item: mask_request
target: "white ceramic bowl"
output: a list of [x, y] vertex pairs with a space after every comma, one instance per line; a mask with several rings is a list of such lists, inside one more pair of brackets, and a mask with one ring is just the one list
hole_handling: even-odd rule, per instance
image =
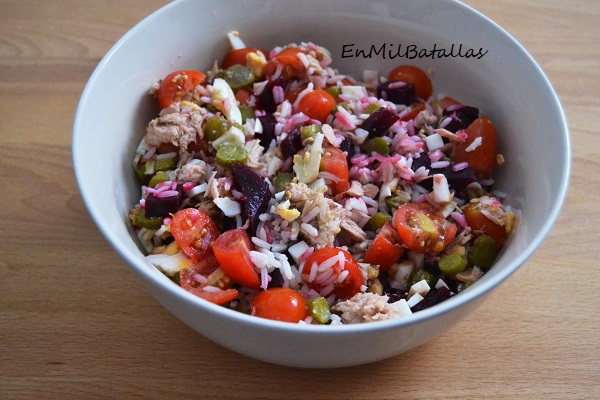
[[[570, 161], [570, 150], [566, 121], [555, 93], [540, 68], [522, 47], [497, 25], [473, 9], [454, 1], [363, 0], [281, 1], [252, 0], [215, 2], [190, 0], [172, 3], [142, 21], [116, 43], [100, 63], [85, 88], [76, 114], [73, 137], [73, 159], [78, 183], [89, 212], [107, 239], [135, 272], [149, 292], [168, 310], [202, 335], [232, 350], [267, 362], [300, 367], [335, 367], [357, 365], [387, 358], [416, 347], [449, 329], [479, 305], [490, 291], [506, 279], [530, 257], [550, 230], [557, 217], [567, 189]], [[497, 188], [509, 194], [509, 203], [523, 212], [522, 222], [490, 272], [468, 290], [436, 306], [403, 319], [350, 326], [305, 326], [260, 319], [208, 303], [183, 290], [146, 263], [128, 224], [128, 210], [138, 200], [139, 190], [130, 164], [134, 150], [144, 133], [146, 124], [158, 111], [148, 93], [149, 85], [176, 69], [189, 68], [208, 70], [215, 59], [221, 59], [227, 50], [225, 35], [229, 30], [238, 30], [248, 45], [266, 48], [293, 42], [312, 41], [332, 51], [334, 64], [343, 72], [361, 76], [364, 69], [376, 69], [385, 74], [399, 64], [410, 63], [433, 71], [434, 92], [447, 94], [478, 107], [493, 120], [499, 135], [499, 148], [507, 161], [497, 174]], [[414, 45], [424, 49], [457, 47], [488, 50], [481, 59], [459, 57], [438, 59], [424, 58], [391, 60], [375, 54], [371, 59], [344, 57], [349, 49], [369, 49], [372, 44], [378, 48], [385, 43], [390, 47]]]

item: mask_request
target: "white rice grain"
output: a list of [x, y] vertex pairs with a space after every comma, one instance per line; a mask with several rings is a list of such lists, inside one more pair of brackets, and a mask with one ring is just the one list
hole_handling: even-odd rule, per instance
[[313, 262], [313, 265], [311, 266], [309, 275], [307, 279], [308, 282], [311, 283], [313, 282], [317, 275], [317, 272], [318, 266], [316, 262]]
[[349, 274], [349, 272], [348, 270], [344, 270], [337, 276], [336, 283], [340, 283], [344, 281]]
[[303, 231], [312, 237], [316, 238], [319, 234], [317, 229], [311, 225], [307, 223], [302, 223], [301, 226], [300, 226]]
[[321, 272], [332, 268], [335, 264], [339, 262], [339, 260], [337, 256], [333, 256], [326, 260], [321, 263], [318, 267], [318, 271]]

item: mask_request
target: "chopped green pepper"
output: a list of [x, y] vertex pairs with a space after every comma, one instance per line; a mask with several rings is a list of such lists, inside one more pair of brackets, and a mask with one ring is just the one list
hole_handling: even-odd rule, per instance
[[371, 103], [373, 104], [370, 104], [365, 108], [364, 113], [368, 114], [372, 114], [373, 112], [377, 110], [381, 107], [380, 105], [376, 103]]
[[312, 125], [305, 126], [300, 129], [301, 133], [301, 137], [302, 141], [306, 140], [307, 139], [315, 137], [321, 130], [320, 126], [316, 124], [310, 124]]
[[325, 89], [325, 91], [335, 98], [336, 102], [338, 100], [340, 93], [341, 95], [342, 90], [340, 86], [335, 85]]
[[370, 227], [372, 231], [376, 231], [384, 225], [386, 221], [391, 220], [391, 216], [381, 212], [376, 212], [371, 218], [369, 222]]
[[328, 304], [326, 299], [322, 297], [317, 297], [315, 298], [311, 298], [307, 300], [307, 305], [309, 312], [313, 319], [315, 321], [322, 324], [325, 324], [329, 322], [331, 318], [331, 311]]
[[458, 254], [452, 254], [441, 257], [438, 263], [438, 267], [442, 273], [449, 276], [453, 276], [462, 271], [467, 267], [467, 261], [463, 257]]
[[245, 164], [247, 161], [247, 152], [244, 147], [229, 142], [225, 142], [220, 145], [217, 151], [216, 156], [216, 160], [218, 164], [224, 167], [228, 167], [236, 163], [241, 163]]
[[401, 205], [405, 204], [406, 202], [401, 199], [400, 197], [396, 196], [389, 196], [385, 198], [385, 202], [387, 206], [390, 210], [394, 210], [396, 209]]
[[475, 239], [474, 243], [468, 251], [467, 258], [470, 264], [479, 267], [484, 270], [489, 269], [493, 264], [497, 256], [496, 241], [488, 235], [481, 235]]

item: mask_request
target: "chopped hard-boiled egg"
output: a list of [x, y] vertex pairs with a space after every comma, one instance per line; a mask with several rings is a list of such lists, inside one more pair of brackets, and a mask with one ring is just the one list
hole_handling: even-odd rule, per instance
[[222, 112], [225, 117], [239, 124], [242, 124], [242, 119], [241, 112], [237, 104], [234, 93], [228, 83], [224, 80], [220, 78], [216, 78], [213, 82], [213, 86], [214, 92], [212, 105]]
[[228, 217], [234, 217], [241, 214], [241, 208], [240, 204], [236, 201], [232, 200], [227, 197], [220, 198], [216, 198], [213, 200], [215, 204]]
[[423, 297], [429, 292], [430, 288], [429, 284], [424, 279], [412, 285], [409, 291], [408, 297], [410, 298], [417, 293]]
[[289, 200], [285, 200], [284, 202], [278, 204], [275, 209], [276, 214], [277, 214], [287, 221], [290, 222], [294, 220], [299, 217], [301, 213], [296, 209], [294, 208], [290, 209], [290, 204]]
[[313, 143], [308, 145], [304, 155], [296, 154], [293, 158], [293, 169], [297, 177], [299, 182], [308, 184], [316, 179], [318, 175], [320, 166], [321, 156], [323, 152], [322, 145], [324, 137], [323, 133], [317, 133]]
[[182, 270], [191, 268], [193, 264], [191, 260], [185, 256], [182, 252], [179, 252], [174, 255], [162, 254], [154, 254], [146, 256], [146, 260], [156, 267], [162, 270], [166, 275], [171, 276]]
[[288, 250], [289, 253], [297, 264], [299, 264], [299, 260], [302, 255], [308, 250], [309, 246], [306, 242], [302, 241], [300, 241], [295, 244], [289, 247]]
[[245, 143], [245, 137], [244, 132], [235, 126], [233, 126], [222, 135], [218, 138], [212, 142], [212, 146], [217, 150], [222, 144], [226, 142], [238, 145], [243, 147]]
[[394, 306], [398, 309], [398, 312], [400, 317], [404, 317], [408, 316], [412, 314], [410, 307], [405, 299], [400, 299], [402, 300], [397, 301], [391, 304]]
[[246, 67], [256, 76], [262, 76], [265, 67], [267, 63], [267, 61], [265, 57], [262, 53], [258, 52], [251, 52], [246, 55]]
[[418, 303], [424, 299], [424, 297], [418, 293], [416, 293], [412, 296], [411, 296], [407, 302], [408, 306], [412, 308], [413, 307]]
[[236, 50], [240, 49], [245, 48], [247, 47], [243, 41], [240, 37], [238, 31], [232, 31], [227, 34], [227, 36], [232, 50]]

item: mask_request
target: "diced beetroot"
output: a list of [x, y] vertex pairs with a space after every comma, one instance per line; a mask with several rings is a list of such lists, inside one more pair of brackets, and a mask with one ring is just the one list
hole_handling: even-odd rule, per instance
[[283, 286], [284, 282], [284, 279], [281, 273], [281, 269], [275, 268], [269, 275], [271, 279], [268, 284], [268, 288], [279, 287]]
[[470, 184], [476, 181], [475, 173], [472, 168], [467, 167], [458, 171], [454, 171], [453, 166], [451, 165], [443, 169], [441, 173], [445, 176], [451, 189], [455, 190], [457, 192], [461, 192]]
[[273, 88], [276, 86], [280, 86], [285, 90], [288, 84], [287, 79], [281, 77], [269, 82], [264, 89], [262, 93], [258, 96], [259, 98], [260, 104], [264, 110], [268, 113], [272, 113], [276, 111], [277, 105], [275, 102], [273, 94]]
[[182, 186], [178, 185], [176, 189], [180, 195], [168, 197], [156, 197], [152, 194], [148, 195], [145, 202], [145, 215], [149, 218], [161, 217], [163, 218], [167, 216], [171, 213], [175, 213], [178, 211], [183, 199], [183, 193]]
[[280, 148], [284, 157], [286, 158], [290, 157], [294, 155], [303, 148], [302, 143], [301, 133], [298, 128], [294, 128], [291, 132], [288, 133], [286, 137], [282, 140], [280, 144]]
[[411, 311], [414, 313], [425, 309], [435, 305], [452, 297], [452, 294], [448, 288], [442, 286], [437, 289], [431, 289], [425, 297], [425, 298], [411, 308]]
[[380, 85], [377, 89], [377, 94], [379, 98], [382, 98], [395, 104], [400, 104], [408, 106], [412, 104], [417, 100], [417, 96], [414, 84], [408, 83], [391, 82], [387, 82]]
[[348, 165], [350, 165], [350, 161], [352, 157], [356, 154], [356, 150], [354, 144], [352, 140], [347, 138], [344, 138], [339, 147], [340, 149], [341, 150], [347, 153], [347, 157], [346, 155]]
[[420, 167], [424, 167], [428, 169], [429, 169], [431, 165], [431, 161], [429, 157], [425, 154], [421, 154], [419, 158], [413, 158], [411, 169], [414, 171], [418, 170]]
[[[450, 189], [458, 193], [462, 192], [469, 184], [476, 181], [475, 173], [471, 168], [467, 167], [458, 171], [453, 170], [454, 163], [444, 168], [431, 168], [431, 162], [429, 157], [425, 155], [421, 155], [421, 157], [413, 159], [411, 169], [415, 171], [422, 166], [430, 170], [429, 175], [441, 173], [445, 176], [448, 182]], [[430, 192], [433, 188], [433, 178], [428, 178], [419, 182], [418, 184]]]
[[396, 292], [392, 292], [384, 293], [387, 297], [388, 295], [388, 303], [394, 303], [403, 299], [406, 299], [407, 296], [405, 292], [398, 291]]
[[261, 146], [268, 149], [273, 139], [275, 139], [275, 127], [277, 123], [276, 118], [271, 114], [265, 114], [267, 115], [257, 117], [260, 121], [263, 128], [263, 132], [257, 135], [260, 141]]
[[250, 168], [243, 164], [235, 163], [231, 167], [233, 173], [235, 184], [238, 189], [244, 196], [244, 218], [249, 221], [249, 226], [248, 233], [252, 236], [256, 235], [256, 231], [259, 221], [259, 216], [266, 211], [272, 194], [266, 181]]
[[360, 127], [368, 132], [369, 132], [369, 137], [376, 137], [384, 135], [390, 127], [401, 118], [396, 114], [387, 108], [381, 107], [370, 115], [362, 124]]
[[451, 111], [445, 110], [443, 111], [443, 115], [452, 119], [448, 124], [443, 128], [451, 132], [456, 132], [461, 129], [466, 129], [473, 121], [479, 117], [479, 111], [477, 108], [470, 106], [462, 106], [461, 108], [455, 109]]

